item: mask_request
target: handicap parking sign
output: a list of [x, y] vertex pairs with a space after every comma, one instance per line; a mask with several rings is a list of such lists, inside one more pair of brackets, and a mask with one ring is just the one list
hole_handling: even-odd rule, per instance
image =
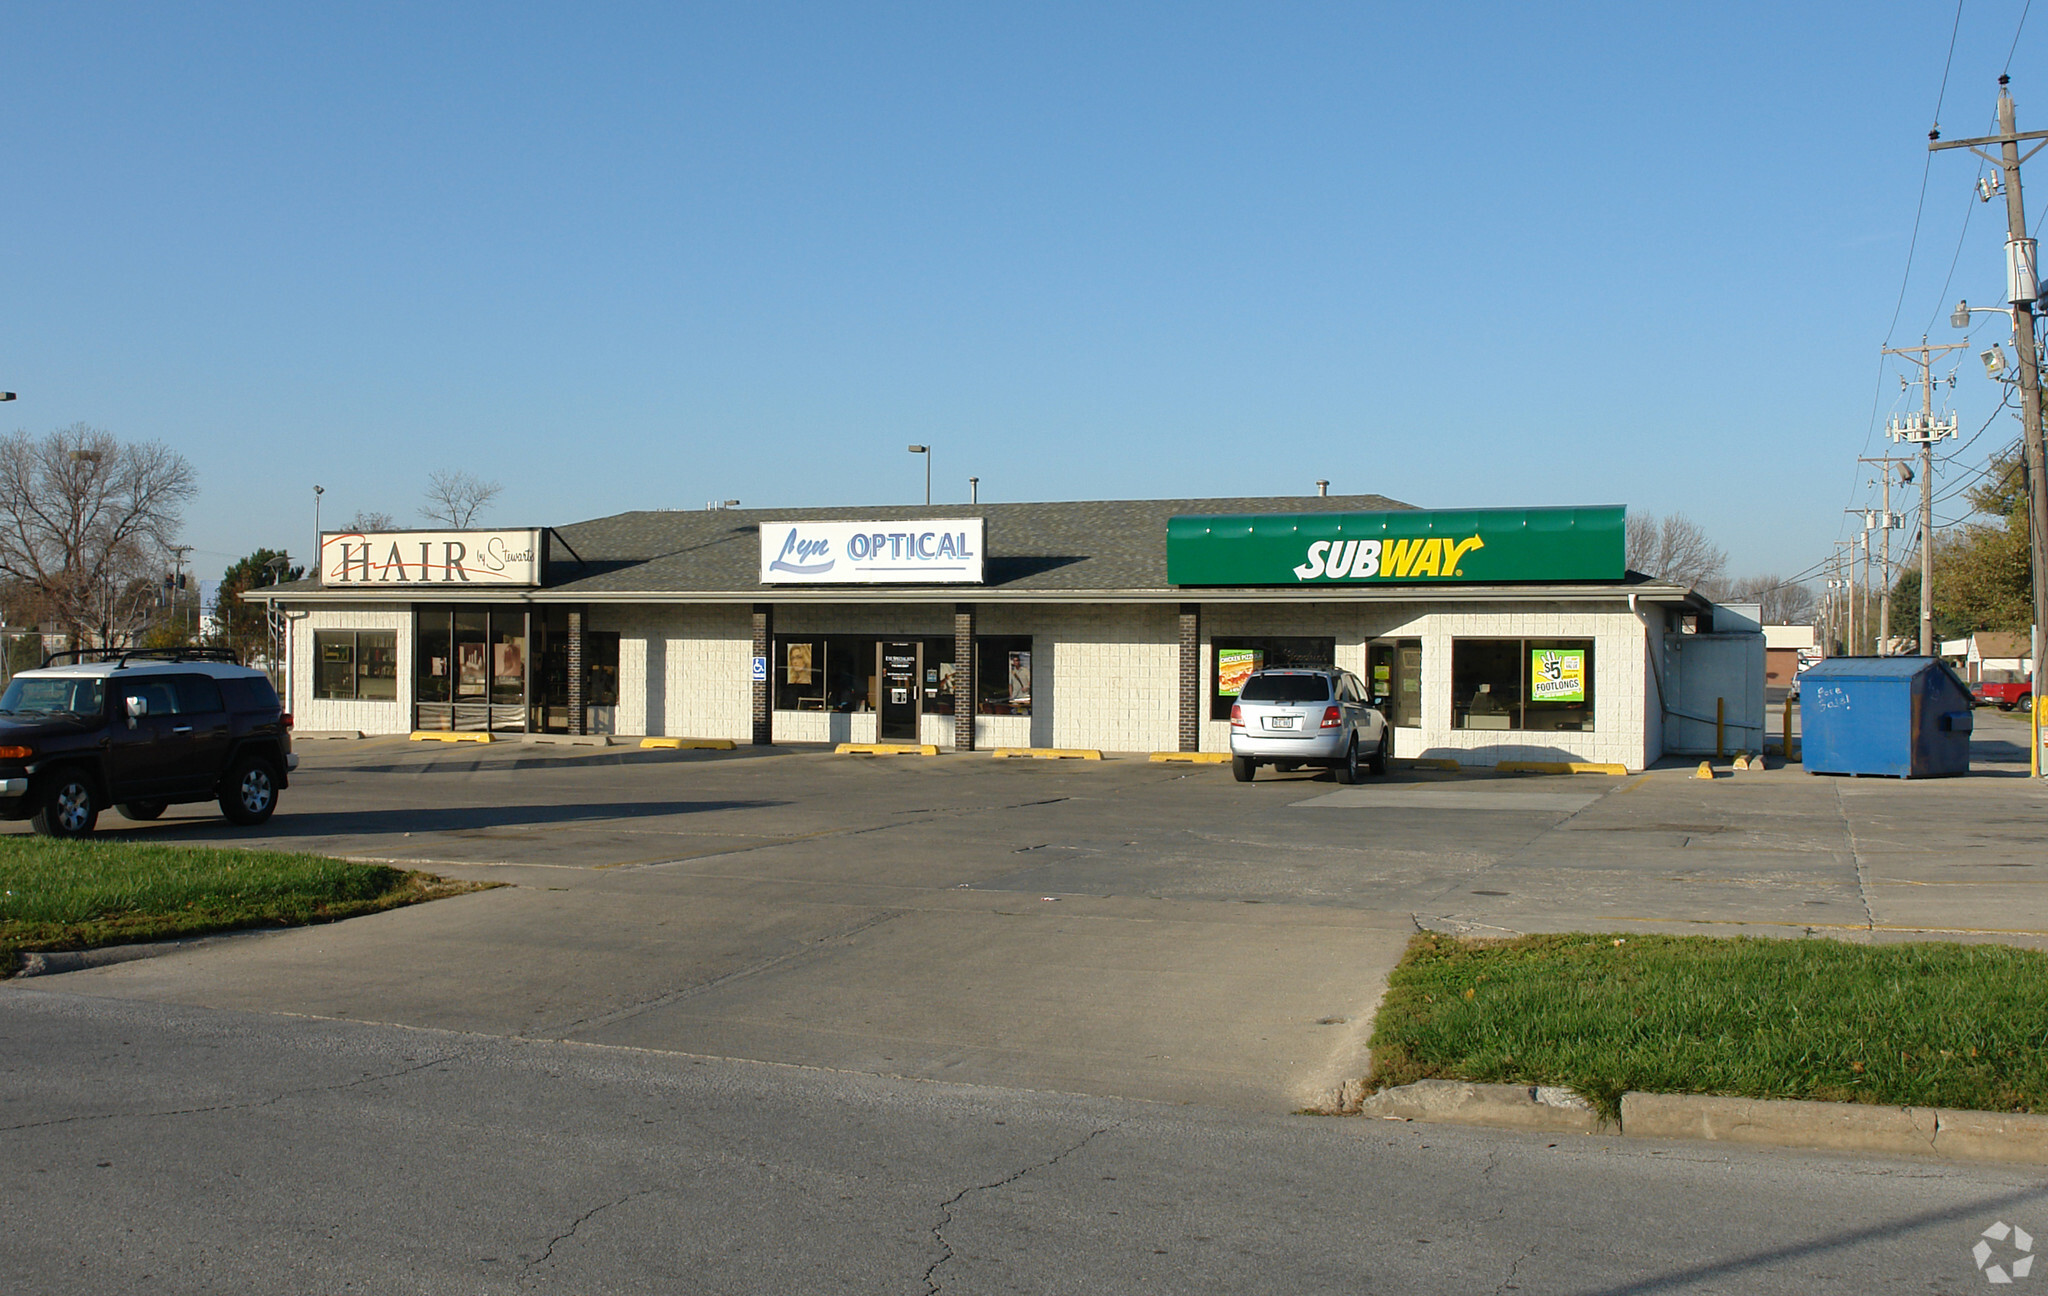
[[765, 682], [768, 677], [766, 656], [753, 656], [752, 661], [751, 679], [756, 682]]

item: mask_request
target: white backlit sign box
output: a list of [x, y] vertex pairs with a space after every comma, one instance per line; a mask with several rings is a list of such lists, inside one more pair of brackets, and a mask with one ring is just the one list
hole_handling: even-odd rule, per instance
[[912, 584], [981, 583], [984, 578], [984, 522], [981, 518], [877, 521], [762, 522], [760, 581], [764, 584]]
[[423, 531], [322, 533], [319, 578], [325, 586], [456, 586], [537, 587], [542, 583], [543, 531], [534, 529], [509, 531]]

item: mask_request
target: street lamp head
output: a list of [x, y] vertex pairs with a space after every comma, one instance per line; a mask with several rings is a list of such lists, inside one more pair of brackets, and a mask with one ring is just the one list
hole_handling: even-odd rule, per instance
[[17, 399], [17, 394], [13, 392], [0, 392], [0, 402], [13, 401]]
[[1998, 379], [2005, 371], [2006, 363], [2001, 347], [1995, 344], [1979, 354], [1988, 377]]
[[907, 446], [907, 452], [915, 454], [929, 453], [929, 447], [925, 445], [912, 444]]
[[1966, 300], [1959, 300], [1958, 304], [1950, 319], [1952, 327], [1959, 329], [1968, 329], [1970, 322], [1970, 312]]
[[312, 488], [316, 496], [324, 495], [324, 487], [317, 484]]

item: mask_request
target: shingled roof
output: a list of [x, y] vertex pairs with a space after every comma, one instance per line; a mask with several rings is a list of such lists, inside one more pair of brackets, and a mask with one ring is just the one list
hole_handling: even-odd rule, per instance
[[1016, 592], [1157, 589], [1167, 586], [1166, 525], [1171, 516], [1406, 510], [1414, 506], [1379, 495], [1112, 501], [793, 509], [630, 512], [560, 527], [548, 574], [550, 592], [593, 596], [692, 592], [733, 593], [761, 591], [759, 529], [765, 521], [873, 520], [887, 522], [979, 516], [985, 519], [987, 552], [982, 590]]
[[[422, 587], [326, 587], [308, 579], [250, 590], [243, 596], [255, 602], [349, 602], [370, 599], [583, 602], [727, 602], [770, 598], [778, 602], [919, 602], [937, 598], [1150, 601], [1186, 597], [1167, 582], [1167, 523], [1172, 517], [1393, 511], [1416, 507], [1384, 496], [1366, 495], [795, 508], [628, 512], [553, 528], [545, 586], [539, 589]], [[986, 529], [985, 581], [979, 585], [761, 585], [759, 532], [763, 522], [854, 520], [887, 523], [983, 517]], [[1574, 594], [1612, 598], [1615, 585], [1602, 582], [1572, 587], [1433, 585], [1346, 591], [1341, 597], [1525, 600]], [[1329, 599], [1336, 591], [1321, 588], [1229, 589], [1204, 587], [1202, 599]], [[1620, 584], [1631, 593], [1666, 602], [1705, 603], [1686, 589], [1630, 571]]]

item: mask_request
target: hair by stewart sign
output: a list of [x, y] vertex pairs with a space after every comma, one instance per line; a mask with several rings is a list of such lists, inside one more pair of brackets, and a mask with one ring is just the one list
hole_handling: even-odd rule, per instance
[[457, 531], [347, 532], [322, 534], [319, 579], [327, 586], [456, 585], [534, 587], [541, 585], [544, 556], [543, 531], [534, 529], [511, 531]]
[[1168, 583], [1183, 586], [1276, 586], [1440, 583], [1583, 582], [1620, 580], [1625, 574], [1624, 508], [1610, 507], [1471, 510], [1408, 510], [1362, 513], [1177, 516], [1168, 521]]

